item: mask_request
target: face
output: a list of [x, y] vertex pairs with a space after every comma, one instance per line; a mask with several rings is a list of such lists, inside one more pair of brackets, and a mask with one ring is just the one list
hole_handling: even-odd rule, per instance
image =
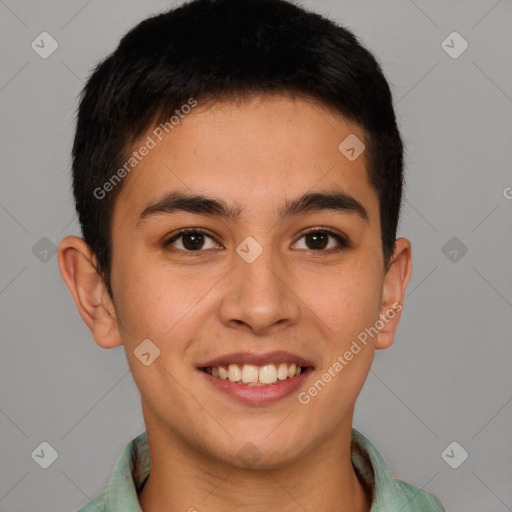
[[[153, 147], [126, 179], [114, 206], [113, 225], [112, 285], [116, 315], [126, 355], [141, 396], [147, 429], [161, 432], [187, 447], [232, 464], [243, 465], [254, 450], [262, 467], [275, 467], [327, 447], [341, 428], [351, 424], [354, 404], [368, 373], [379, 336], [367, 336], [366, 345], [357, 339], [364, 330], [376, 324], [383, 309], [384, 264], [382, 255], [378, 198], [368, 179], [364, 152], [352, 162], [337, 148], [350, 133], [364, 141], [362, 130], [313, 101], [270, 96], [238, 103], [224, 102], [193, 109], [171, 132]], [[145, 365], [135, 354], [144, 353]], [[321, 194], [333, 196], [322, 201]]]

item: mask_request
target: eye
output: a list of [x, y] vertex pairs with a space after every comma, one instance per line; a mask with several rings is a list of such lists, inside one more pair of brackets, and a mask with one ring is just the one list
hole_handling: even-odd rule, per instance
[[[203, 230], [195, 228], [190, 228], [179, 231], [164, 243], [164, 247], [169, 248], [175, 251], [180, 251], [190, 253], [200, 253], [206, 250], [219, 247], [214, 238]], [[318, 252], [325, 252], [330, 253], [340, 251], [351, 246], [347, 237], [338, 233], [325, 228], [314, 228], [302, 234], [299, 240], [304, 239], [306, 247], [302, 249]]]
[[[305, 250], [310, 250], [318, 252], [336, 252], [344, 249], [350, 247], [350, 243], [346, 236], [340, 234], [324, 228], [315, 228], [303, 234], [299, 240], [305, 238]], [[332, 243], [328, 243], [330, 238]]]
[[[203, 230], [191, 228], [182, 230], [173, 236], [163, 244], [166, 247], [172, 246], [174, 250], [180, 250], [186, 252], [204, 252], [201, 250], [215, 248], [216, 243], [212, 236], [208, 234]], [[177, 245], [176, 242], [180, 242]]]

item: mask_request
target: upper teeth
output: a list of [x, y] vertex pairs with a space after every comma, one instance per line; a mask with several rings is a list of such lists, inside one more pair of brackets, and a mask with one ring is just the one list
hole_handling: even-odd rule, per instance
[[300, 375], [302, 367], [295, 364], [280, 363], [279, 365], [271, 364], [266, 364], [262, 366], [258, 366], [249, 364], [237, 364], [233, 363], [226, 366], [217, 366], [204, 369], [213, 376], [233, 382], [241, 382], [245, 384], [271, 384], [275, 383], [279, 380], [283, 380]]

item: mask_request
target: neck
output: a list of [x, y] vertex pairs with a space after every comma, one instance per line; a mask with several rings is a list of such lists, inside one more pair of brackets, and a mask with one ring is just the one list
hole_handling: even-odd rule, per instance
[[151, 473], [138, 497], [142, 512], [182, 512], [186, 511], [233, 512], [241, 510], [249, 512], [286, 512], [299, 509], [311, 511], [320, 510], [335, 510], [339, 512], [370, 512], [371, 502], [356, 474], [352, 465], [350, 451], [351, 421], [336, 438], [316, 448], [299, 460], [278, 469], [242, 469], [197, 452], [181, 443], [179, 439], [172, 439], [158, 431], [153, 431], [146, 424], [151, 458]]

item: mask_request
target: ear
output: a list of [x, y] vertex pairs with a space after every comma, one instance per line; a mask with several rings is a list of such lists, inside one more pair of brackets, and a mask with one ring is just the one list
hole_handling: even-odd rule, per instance
[[83, 320], [89, 328], [97, 344], [103, 348], [111, 348], [121, 345], [122, 343], [113, 303], [109, 295], [103, 280], [96, 269], [96, 260], [91, 250], [82, 238], [75, 236], [68, 236], [61, 241], [58, 250], [58, 262], [61, 275], [72, 295], [80, 315]]
[[411, 245], [408, 239], [400, 238], [395, 241], [395, 248], [387, 271], [384, 277], [382, 300], [380, 312], [380, 325], [384, 324], [377, 337], [376, 346], [377, 349], [385, 349], [392, 345], [398, 325], [403, 307], [403, 302], [406, 288], [412, 272], [412, 266]]

